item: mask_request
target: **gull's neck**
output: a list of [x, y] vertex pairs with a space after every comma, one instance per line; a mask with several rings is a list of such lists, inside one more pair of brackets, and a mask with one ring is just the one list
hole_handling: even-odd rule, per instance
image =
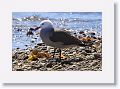
[[54, 28], [43, 28], [45, 29], [41, 29], [40, 32], [40, 36], [43, 37], [47, 37], [53, 34], [54, 32]]

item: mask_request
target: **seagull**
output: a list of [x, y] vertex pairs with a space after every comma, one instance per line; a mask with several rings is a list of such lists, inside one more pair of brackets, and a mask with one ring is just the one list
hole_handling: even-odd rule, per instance
[[73, 36], [67, 31], [63, 30], [56, 30], [53, 25], [53, 23], [49, 20], [43, 20], [42, 22], [41, 20], [40, 26], [36, 28], [39, 29], [40, 29], [40, 36], [43, 42], [48, 46], [50, 46], [54, 47], [54, 52], [53, 57], [54, 59], [55, 52], [58, 47], [59, 49], [59, 58], [61, 61], [61, 49], [64, 48], [72, 47], [77, 46], [83, 46], [81, 47], [89, 46], [84, 43], [84, 42]]

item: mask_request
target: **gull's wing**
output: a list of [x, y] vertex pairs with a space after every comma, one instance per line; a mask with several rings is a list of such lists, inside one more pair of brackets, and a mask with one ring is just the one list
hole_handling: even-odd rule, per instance
[[74, 45], [85, 46], [85, 44], [80, 40], [71, 35], [67, 32], [65, 31], [61, 31], [59, 30], [57, 31], [58, 30], [54, 31], [52, 35], [50, 36], [50, 40], [54, 42], [59, 42], [64, 44], [65, 45]]
[[66, 32], [66, 33], [71, 35], [72, 33], [69, 31], [63, 28], [59, 29], [60, 28], [55, 28], [54, 31], [57, 32], [59, 31]]

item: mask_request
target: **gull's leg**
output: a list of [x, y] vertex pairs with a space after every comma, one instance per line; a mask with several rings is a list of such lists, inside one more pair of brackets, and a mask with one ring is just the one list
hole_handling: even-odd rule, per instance
[[56, 48], [54, 48], [53, 59], [55, 55]]
[[59, 49], [59, 58], [61, 61], [61, 49]]

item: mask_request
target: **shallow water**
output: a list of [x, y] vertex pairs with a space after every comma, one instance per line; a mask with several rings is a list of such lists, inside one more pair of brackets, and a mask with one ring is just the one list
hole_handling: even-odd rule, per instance
[[41, 42], [41, 40], [39, 36], [37, 35], [35, 35], [36, 31], [34, 34], [34, 35], [29, 37], [25, 35], [30, 27], [32, 27], [39, 26], [40, 22], [45, 19], [50, 19], [53, 23], [55, 27], [61, 28], [65, 28], [71, 30], [69, 31], [73, 31], [77, 32], [81, 30], [93, 30], [97, 32], [96, 36], [97, 35], [100, 35], [101, 37], [102, 27], [102, 13], [100, 12], [73, 12], [75, 13], [67, 12], [41, 12], [43, 13], [39, 12], [13, 12], [12, 15], [13, 22], [12, 23], [12, 37], [13, 35], [12, 42], [12, 47], [13, 49], [17, 48], [24, 49], [28, 47], [34, 47], [37, 43]]

